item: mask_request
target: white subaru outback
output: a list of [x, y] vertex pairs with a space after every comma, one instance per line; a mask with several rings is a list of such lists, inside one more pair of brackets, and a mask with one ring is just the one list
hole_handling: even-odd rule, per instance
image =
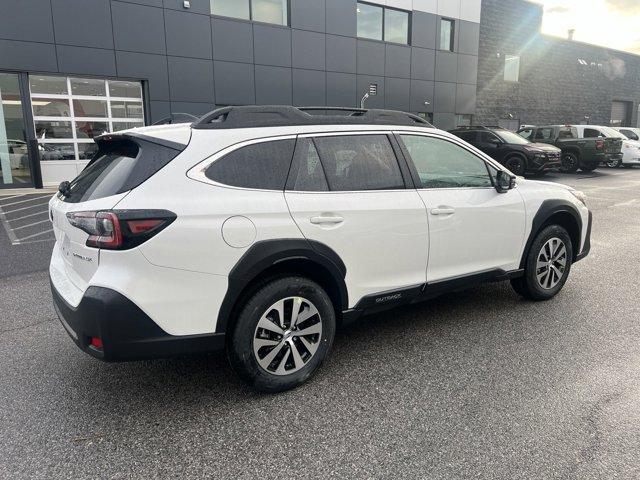
[[510, 280], [516, 292], [529, 300], [545, 300], [554, 297], [565, 284], [572, 264], [589, 253], [591, 216], [582, 193], [563, 185], [520, 179], [474, 147], [410, 114], [380, 110], [307, 109], [251, 106], [221, 108], [190, 124], [144, 127], [98, 137], [98, 152], [77, 179], [61, 184], [59, 193], [49, 202], [56, 238], [50, 268], [53, 300], [63, 326], [82, 351], [108, 362], [227, 350], [231, 364], [244, 380], [260, 391], [282, 391], [306, 381], [328, 356], [338, 323], [402, 304], [414, 303], [480, 282]]

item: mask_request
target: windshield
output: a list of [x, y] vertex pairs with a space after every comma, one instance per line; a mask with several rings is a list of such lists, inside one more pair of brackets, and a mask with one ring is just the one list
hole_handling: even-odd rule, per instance
[[605, 127], [598, 127], [598, 131], [599, 130], [608, 138], [616, 138], [627, 139], [627, 137], [621, 133], [613, 129], [614, 128], [603, 126]]
[[504, 142], [511, 144], [516, 144], [523, 145], [531, 143], [530, 141], [513, 132], [506, 130], [497, 130], [493, 132], [500, 137]]

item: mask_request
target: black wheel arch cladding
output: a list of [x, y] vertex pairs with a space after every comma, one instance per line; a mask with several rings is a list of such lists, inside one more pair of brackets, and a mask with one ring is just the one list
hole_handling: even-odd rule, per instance
[[576, 207], [566, 200], [552, 199], [543, 201], [538, 210], [532, 222], [532, 228], [526, 243], [520, 263], [520, 268], [525, 268], [526, 261], [532, 244], [542, 228], [549, 224], [549, 220], [554, 217], [559, 218], [563, 217], [572, 219], [573, 226], [558, 224], [567, 230], [572, 241], [573, 253], [573, 262], [580, 253], [579, 251], [583, 228], [583, 224], [581, 216]]
[[328, 246], [320, 242], [304, 239], [274, 239], [255, 242], [242, 256], [230, 272], [228, 287], [219, 312], [216, 327], [216, 333], [225, 332], [237, 302], [252, 285], [256, 279], [271, 269], [276, 269], [280, 265], [285, 265], [289, 262], [303, 262], [313, 265], [321, 274], [328, 276], [335, 289], [339, 304], [334, 306], [338, 312], [348, 308], [348, 295], [345, 281], [346, 273], [346, 266], [338, 254]]

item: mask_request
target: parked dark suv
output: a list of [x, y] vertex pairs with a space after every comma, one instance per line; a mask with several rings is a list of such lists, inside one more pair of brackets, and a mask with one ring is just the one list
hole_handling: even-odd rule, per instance
[[471, 127], [461, 127], [449, 131], [457, 136], [486, 153], [506, 167], [516, 175], [535, 174], [541, 174], [549, 170], [559, 168], [561, 164], [561, 149], [550, 145], [539, 143], [532, 143], [513, 132], [500, 127], [491, 127], [473, 126]]

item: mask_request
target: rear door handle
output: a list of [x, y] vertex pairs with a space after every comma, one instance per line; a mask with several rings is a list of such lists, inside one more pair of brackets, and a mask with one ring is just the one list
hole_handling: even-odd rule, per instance
[[343, 222], [344, 218], [340, 216], [334, 215], [328, 216], [330, 215], [323, 215], [310, 218], [310, 222], [315, 225], [338, 224]]
[[431, 209], [430, 213], [433, 215], [451, 215], [455, 213], [455, 208], [451, 207], [437, 207], [439, 208], [435, 208]]

